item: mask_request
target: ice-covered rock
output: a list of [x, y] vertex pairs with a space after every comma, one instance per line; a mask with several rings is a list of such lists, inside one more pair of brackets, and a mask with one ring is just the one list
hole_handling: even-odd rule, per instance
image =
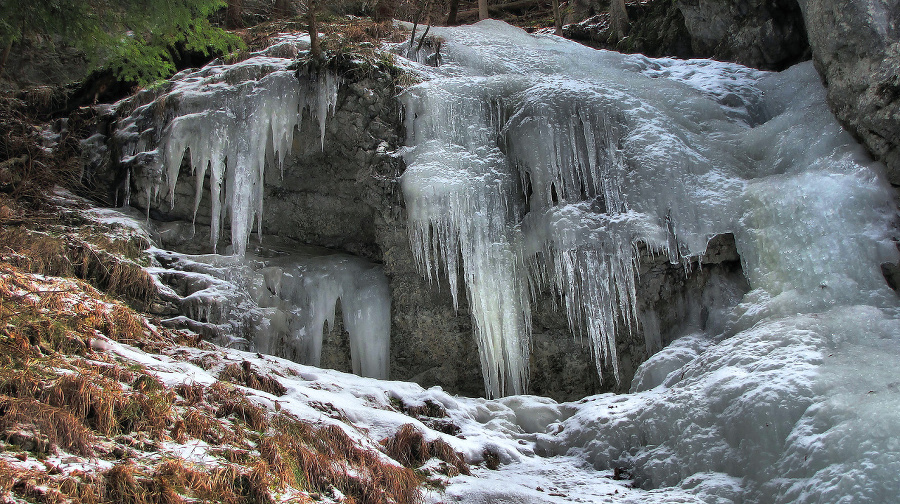
[[230, 225], [233, 253], [243, 255], [253, 228], [262, 229], [265, 164], [282, 165], [291, 148], [294, 131], [306, 113], [319, 123], [320, 141], [324, 147], [325, 119], [335, 106], [339, 79], [330, 71], [310, 72], [295, 70], [294, 59], [301, 47], [308, 43], [308, 38], [284, 35], [274, 45], [239, 63], [228, 65], [214, 62], [199, 70], [186, 70], [175, 76], [161, 91], [149, 90], [126, 102], [121, 106], [150, 101], [137, 107], [117, 125], [115, 136], [122, 155], [121, 162], [128, 167], [135, 189], [143, 193], [148, 210], [152, 199], [165, 197], [173, 206], [178, 175], [185, 157], [195, 178], [194, 215], [200, 204], [207, 176], [211, 205], [211, 245], [216, 248], [225, 221]]

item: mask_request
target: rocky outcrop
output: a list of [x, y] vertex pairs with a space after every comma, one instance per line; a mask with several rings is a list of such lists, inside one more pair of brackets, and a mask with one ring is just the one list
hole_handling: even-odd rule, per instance
[[677, 5], [684, 17], [684, 22], [690, 34], [692, 48], [697, 56], [736, 62], [748, 66], [761, 69], [780, 70], [809, 58], [809, 46], [800, 9], [795, 0], [677, 0]]
[[893, 0], [800, 0], [815, 64], [827, 87], [829, 104], [839, 120], [862, 141], [875, 157], [885, 162], [888, 168], [888, 177], [892, 184], [900, 186], [900, 2]]

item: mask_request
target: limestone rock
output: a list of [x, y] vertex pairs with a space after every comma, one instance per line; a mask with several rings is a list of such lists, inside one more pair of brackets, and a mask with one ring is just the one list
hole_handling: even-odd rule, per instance
[[885, 162], [888, 168], [888, 178], [895, 186], [900, 184], [900, 3], [896, 0], [800, 0], [815, 64], [827, 87], [829, 104], [838, 119], [861, 140], [875, 157]]
[[809, 58], [808, 49], [802, 14], [795, 0], [677, 0], [677, 5], [684, 17], [685, 24], [691, 35], [691, 43], [696, 56], [735, 62], [761, 69], [780, 70]]

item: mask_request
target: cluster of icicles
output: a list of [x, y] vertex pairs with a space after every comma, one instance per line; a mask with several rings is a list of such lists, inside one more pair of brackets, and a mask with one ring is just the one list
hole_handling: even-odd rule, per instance
[[211, 64], [198, 71], [187, 71], [172, 78], [172, 87], [159, 97], [138, 108], [121, 122], [116, 133], [118, 144], [122, 146], [123, 164], [130, 167], [136, 188], [144, 192], [148, 201], [165, 197], [174, 206], [175, 190], [183, 159], [188, 156], [196, 187], [194, 206], [195, 217], [203, 196], [204, 180], [209, 175], [210, 201], [212, 214], [210, 243], [215, 250], [225, 219], [229, 219], [234, 255], [243, 256], [253, 227], [262, 232], [264, 177], [266, 164], [281, 166], [292, 147], [294, 130], [300, 126], [305, 112], [318, 121], [321, 141], [324, 148], [325, 123], [336, 104], [339, 79], [331, 72], [299, 73], [292, 68], [292, 55], [296, 55], [303, 40], [287, 38], [244, 61], [233, 65]]
[[161, 252], [171, 267], [151, 270], [158, 278], [188, 278], [185, 293], [168, 292], [181, 306], [191, 328], [212, 327], [222, 343], [243, 346], [310, 364], [320, 365], [324, 327], [334, 327], [336, 307], [341, 303], [344, 326], [350, 336], [352, 368], [356, 374], [387, 379], [390, 329], [390, 293], [382, 269], [360, 259], [338, 254], [313, 255], [297, 250], [277, 253], [275, 258], [262, 257], [247, 249], [254, 228], [262, 236], [264, 211], [263, 202], [266, 165], [282, 168], [305, 113], [318, 122], [320, 141], [324, 149], [326, 119], [334, 111], [340, 82], [333, 72], [298, 72], [293, 68], [296, 56], [306, 43], [304, 37], [282, 36], [280, 42], [233, 66], [214, 63], [196, 71], [187, 71], [175, 76], [163, 94], [148, 91], [133, 100], [146, 102], [120, 121], [116, 134], [131, 183], [144, 194], [149, 210], [151, 202], [164, 198], [174, 206], [179, 173], [186, 158], [195, 181], [194, 219], [208, 183], [211, 212], [209, 241], [213, 251], [220, 244], [222, 228], [230, 228], [232, 258], [214, 255], [198, 256]]

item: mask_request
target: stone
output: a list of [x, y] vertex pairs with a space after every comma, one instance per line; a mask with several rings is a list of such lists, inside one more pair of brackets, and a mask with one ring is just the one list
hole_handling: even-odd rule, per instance
[[900, 185], [900, 3], [896, 0], [800, 0], [815, 65], [827, 88], [829, 105], [840, 122], [864, 143], [873, 156], [887, 164], [887, 179], [895, 186]]
[[735, 62], [751, 67], [772, 70], [781, 70], [799, 62], [809, 59], [809, 46], [802, 14], [800, 7], [795, 0], [676, 0], [676, 5], [681, 12], [696, 56]]

